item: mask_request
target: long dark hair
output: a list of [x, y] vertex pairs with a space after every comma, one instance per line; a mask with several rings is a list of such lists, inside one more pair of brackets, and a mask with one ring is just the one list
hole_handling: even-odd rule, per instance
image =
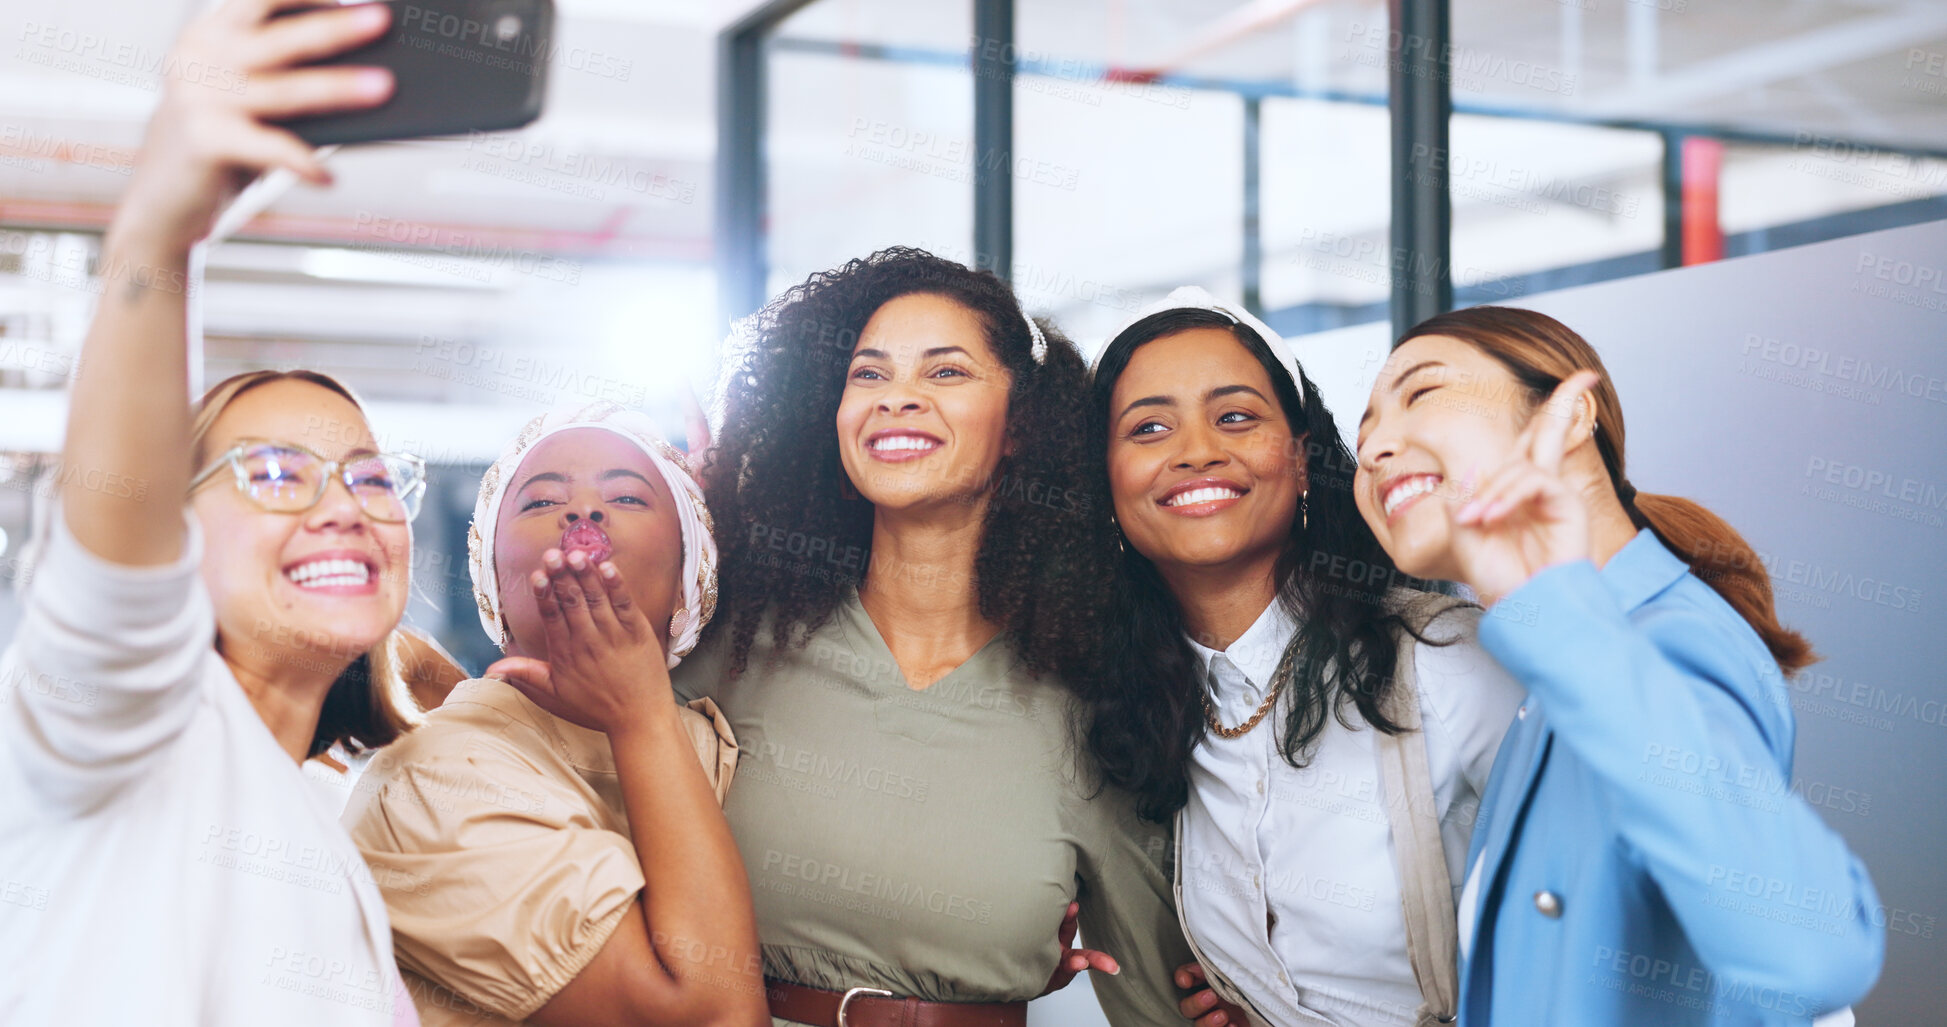
[[1045, 324], [1046, 358], [1034, 361], [1029, 327], [1009, 286], [995, 276], [916, 249], [896, 246], [818, 274], [785, 292], [746, 324], [741, 346], [726, 357], [722, 431], [701, 481], [718, 530], [720, 589], [718, 613], [705, 632], [705, 643], [727, 631], [731, 673], [741, 673], [768, 610], [773, 645], [801, 644], [829, 618], [869, 565], [874, 508], [853, 489], [840, 461], [835, 422], [854, 346], [869, 319], [885, 302], [922, 292], [949, 298], [977, 315], [993, 353], [1012, 375], [1006, 429], [1013, 448], [983, 490], [988, 501], [973, 581], [981, 615], [1001, 625], [1030, 672], [1054, 672], [1070, 682], [1089, 667], [1084, 639], [1097, 637], [1107, 587], [1101, 572], [1115, 551], [1104, 502], [1075, 471], [1100, 460], [1089, 447], [1088, 416], [1076, 399], [1086, 388], [1087, 367], [1073, 343]]
[[1394, 349], [1415, 337], [1438, 335], [1465, 341], [1504, 367], [1526, 391], [1530, 409], [1544, 401], [1562, 381], [1578, 370], [1596, 370], [1600, 379], [1591, 392], [1596, 405], [1595, 444], [1618, 498], [1636, 529], [1649, 528], [1664, 546], [1689, 565], [1692, 573], [1716, 590], [1758, 634], [1786, 675], [1792, 675], [1817, 659], [1807, 639], [1778, 621], [1769, 578], [1760, 558], [1732, 526], [1700, 504], [1677, 496], [1637, 492], [1626, 476], [1624, 418], [1617, 391], [1597, 352], [1582, 336], [1547, 314], [1517, 308], [1480, 306], [1429, 317], [1400, 337]]
[[[1281, 756], [1294, 767], [1303, 767], [1330, 716], [1353, 728], [1352, 714], [1379, 731], [1394, 735], [1404, 730], [1384, 713], [1398, 651], [1397, 630], [1409, 628], [1386, 598], [1393, 587], [1426, 585], [1397, 571], [1353, 503], [1352, 483], [1356, 465], [1318, 391], [1301, 370], [1296, 384], [1257, 332], [1217, 311], [1187, 308], [1163, 311], [1137, 321], [1109, 342], [1095, 369], [1089, 405], [1098, 491], [1109, 495], [1105, 457], [1111, 432], [1110, 401], [1116, 381], [1142, 345], [1192, 328], [1228, 331], [1265, 368], [1295, 440], [1302, 436], [1308, 483], [1304, 517], [1293, 519], [1275, 566], [1278, 599], [1298, 623], [1289, 711], [1279, 729]], [[1181, 608], [1152, 561], [1125, 544], [1118, 568], [1119, 583], [1097, 675], [1090, 678], [1087, 744], [1104, 778], [1135, 793], [1143, 816], [1161, 821], [1187, 802], [1189, 755], [1205, 735], [1200, 676]]]

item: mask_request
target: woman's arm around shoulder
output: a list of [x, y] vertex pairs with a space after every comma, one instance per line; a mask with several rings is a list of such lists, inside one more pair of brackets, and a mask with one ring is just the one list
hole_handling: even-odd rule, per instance
[[1106, 787], [1085, 802], [1089, 828], [1078, 865], [1082, 883], [1079, 920], [1082, 943], [1113, 956], [1121, 968], [1117, 975], [1093, 974], [1091, 979], [1098, 1000], [1109, 1022], [1117, 1027], [1182, 1023], [1178, 1003], [1182, 996], [1173, 980], [1174, 969], [1194, 960], [1178, 921], [1169, 871], [1173, 863], [1171, 826], [1140, 819], [1130, 796], [1118, 788]]

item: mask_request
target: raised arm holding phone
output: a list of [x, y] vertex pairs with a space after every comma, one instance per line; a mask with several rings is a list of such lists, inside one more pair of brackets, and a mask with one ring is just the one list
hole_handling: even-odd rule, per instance
[[254, 175], [280, 166], [315, 184], [329, 180], [306, 144], [267, 120], [379, 104], [392, 88], [385, 71], [295, 66], [375, 38], [389, 20], [383, 7], [272, 18], [287, 3], [237, 0], [191, 23], [165, 67], [231, 67], [220, 90], [210, 78], [166, 80], [130, 184], [103, 243], [101, 297], [74, 383], [57, 491], [17, 638], [0, 662], [0, 878], [33, 890], [35, 907], [0, 917], [0, 1019], [19, 1024], [392, 1024], [416, 1022], [395, 972], [383, 903], [329, 803], [306, 784], [299, 763], [337, 743], [354, 749], [388, 743], [417, 715], [392, 666], [424, 467], [410, 455], [380, 452], [353, 393], [318, 372], [255, 372], [223, 382], [191, 408], [186, 334], [190, 252], [231, 194]]

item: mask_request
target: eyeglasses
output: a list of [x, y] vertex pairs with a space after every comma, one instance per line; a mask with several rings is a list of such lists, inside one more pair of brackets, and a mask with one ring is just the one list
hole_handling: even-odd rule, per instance
[[409, 454], [354, 454], [342, 460], [329, 460], [298, 444], [247, 438], [226, 451], [190, 481], [192, 492], [227, 465], [232, 468], [237, 490], [262, 509], [276, 513], [300, 513], [318, 504], [330, 480], [339, 479], [364, 511], [376, 521], [395, 523], [410, 521], [418, 514], [426, 485], [424, 460]]

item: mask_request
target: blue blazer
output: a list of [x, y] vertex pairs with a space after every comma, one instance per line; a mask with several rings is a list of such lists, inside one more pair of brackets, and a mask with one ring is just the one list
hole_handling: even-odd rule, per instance
[[1799, 1023], [1862, 998], [1878, 976], [1884, 952], [1884, 913], [1863, 865], [1790, 787], [1795, 726], [1781, 672], [1758, 636], [1724, 600], [1645, 530], [1599, 570], [1589, 560], [1548, 568], [1496, 605], [1479, 627], [1480, 642], [1529, 690], [1529, 700], [1506, 735], [1486, 790], [1467, 865], [1479, 873], [1470, 955], [1462, 967], [1461, 1024], [1500, 1027]]

